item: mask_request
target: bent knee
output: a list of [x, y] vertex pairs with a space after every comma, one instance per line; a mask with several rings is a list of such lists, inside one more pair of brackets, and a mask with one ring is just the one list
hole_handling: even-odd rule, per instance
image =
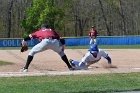
[[62, 51], [58, 53], [61, 57], [65, 55], [64, 51]]
[[28, 55], [34, 56], [34, 55], [39, 52], [35, 51], [30, 51]]

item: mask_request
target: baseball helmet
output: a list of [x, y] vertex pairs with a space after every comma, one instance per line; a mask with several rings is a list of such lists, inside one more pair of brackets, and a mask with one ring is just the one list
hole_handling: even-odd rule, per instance
[[95, 26], [92, 26], [92, 28], [95, 28]]
[[90, 53], [98, 52], [99, 50], [97, 44], [92, 44], [90, 47], [89, 52], [90, 50]]
[[43, 24], [42, 23], [41, 28], [48, 28], [48, 25], [47, 24]]

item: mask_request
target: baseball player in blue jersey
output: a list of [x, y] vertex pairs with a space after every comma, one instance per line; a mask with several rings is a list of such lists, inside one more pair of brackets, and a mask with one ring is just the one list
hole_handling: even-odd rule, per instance
[[112, 65], [112, 61], [108, 54], [103, 50], [102, 49], [98, 49], [97, 44], [92, 44], [90, 47], [89, 51], [85, 54], [81, 61], [81, 62], [74, 60], [71, 59], [69, 60], [72, 66], [75, 67], [76, 70], [87, 69], [88, 69], [89, 66], [93, 64], [98, 62], [101, 58], [101, 57], [105, 57], [103, 58], [107, 59], [108, 63], [110, 68], [116, 68], [116, 66]]

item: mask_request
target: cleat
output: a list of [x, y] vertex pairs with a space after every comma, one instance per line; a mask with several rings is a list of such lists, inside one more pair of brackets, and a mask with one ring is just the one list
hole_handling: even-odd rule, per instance
[[74, 60], [70, 59], [69, 61], [72, 66], [75, 67], [77, 66], [72, 62]]
[[28, 69], [23, 68], [19, 71], [22, 72], [28, 72]]
[[75, 70], [75, 68], [69, 68], [70, 72], [71, 71]]

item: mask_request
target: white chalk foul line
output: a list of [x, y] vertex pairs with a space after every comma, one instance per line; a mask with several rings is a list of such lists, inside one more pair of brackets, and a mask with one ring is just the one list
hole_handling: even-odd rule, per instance
[[64, 72], [58, 71], [53, 71], [39, 72], [0, 72], [0, 77], [16, 77], [29, 76], [38, 76], [51, 75], [70, 75], [83, 74], [89, 74], [92, 72], [88, 70], [78, 70], [76, 71], [62, 71]]
[[[41, 71], [33, 72], [0, 72], [0, 77], [15, 77], [30, 76], [42, 76], [47, 75], [45, 76], [49, 75], [47, 76], [54, 75], [70, 75], [85, 74], [97, 74], [96, 69], [95, 71], [92, 69], [88, 69], [90, 70], [82, 70], [68, 71], [47, 71], [39, 72]], [[132, 72], [131, 69], [135, 69], [133, 70], [138, 71], [140, 70], [140, 67], [136, 67], [132, 68], [126, 68], [130, 71], [126, 71], [126, 73]], [[124, 73], [124, 71], [119, 72], [116, 70], [114, 70], [110, 73]], [[107, 72], [98, 72], [101, 73], [108, 73], [111, 71]], [[127, 69], [125, 68], [120, 68], [123, 69]]]
[[137, 68], [131, 68], [133, 69], [140, 70], [140, 67], [135, 67]]

